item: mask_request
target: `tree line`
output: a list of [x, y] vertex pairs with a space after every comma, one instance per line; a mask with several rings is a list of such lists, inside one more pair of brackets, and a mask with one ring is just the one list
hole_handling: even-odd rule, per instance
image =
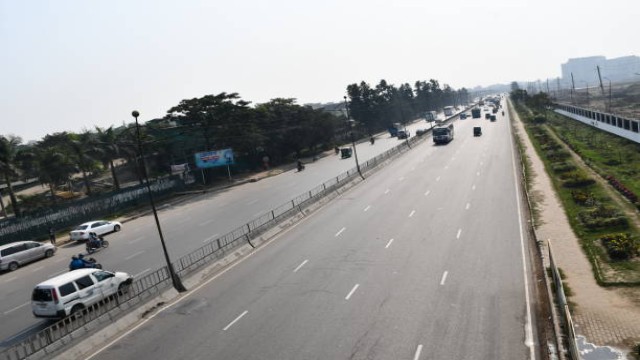
[[[77, 132], [60, 132], [47, 135], [38, 141], [24, 145], [21, 138], [13, 135], [0, 135], [0, 173], [11, 204], [10, 209], [18, 218], [25, 209], [35, 206], [26, 197], [19, 200], [11, 183], [19, 180], [36, 179], [48, 188], [48, 201], [54, 205], [60, 200], [56, 192], [75, 181], [81, 183], [85, 194], [89, 196], [104, 190], [95, 188], [91, 177], [109, 171], [111, 179], [109, 191], [121, 189], [116, 162], [123, 163], [141, 184], [145, 170], [151, 174], [166, 174], [171, 164], [194, 163], [194, 153], [229, 148], [233, 149], [238, 169], [253, 170], [263, 165], [263, 160], [267, 156], [271, 165], [277, 165], [302, 156], [312, 155], [337, 145], [347, 132], [355, 130], [371, 134], [396, 122], [406, 122], [420, 116], [424, 111], [435, 110], [447, 105], [458, 105], [469, 101], [467, 89], [455, 90], [446, 85], [442, 88], [436, 80], [416, 82], [414, 89], [406, 83], [396, 87], [382, 80], [374, 88], [364, 82], [348, 85], [344, 104], [334, 104], [334, 111], [327, 111], [297, 104], [295, 99], [279, 98], [252, 106], [237, 93], [222, 93], [183, 100], [169, 109], [164, 117], [146, 122], [140, 129], [140, 138], [148, 165], [145, 169], [140, 161], [135, 123], [117, 127], [99, 128]], [[347, 123], [347, 111], [355, 122]], [[2, 212], [8, 212], [3, 202]]]

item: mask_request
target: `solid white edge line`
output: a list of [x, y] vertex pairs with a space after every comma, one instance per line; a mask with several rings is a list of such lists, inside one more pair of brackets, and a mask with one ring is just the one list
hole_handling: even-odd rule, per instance
[[440, 285], [444, 285], [448, 274], [448, 271], [444, 271], [444, 272], [441, 279]]
[[205, 241], [205, 243], [213, 240], [218, 236], [220, 235], [217, 233], [203, 240], [204, 243]]
[[246, 310], [235, 319], [226, 326], [223, 330], [224, 331], [228, 330], [229, 328], [243, 317], [248, 313], [248, 310]]
[[413, 360], [418, 360], [421, 354], [423, 347], [423, 345], [421, 344], [419, 344], [416, 350]]
[[[524, 237], [522, 222], [522, 218], [520, 197], [520, 193], [515, 160], [515, 153], [513, 147], [513, 142], [511, 141], [512, 167], [514, 176], [514, 181], [516, 192], [516, 200], [518, 212], [518, 219], [520, 238], [523, 273], [525, 294], [526, 308], [527, 308], [525, 330], [525, 346], [529, 347], [529, 358], [533, 360], [537, 359], [535, 356], [533, 337], [531, 307], [528, 280], [528, 274], [526, 264]], [[513, 136], [511, 130], [511, 126], [509, 126], [509, 133], [513, 140]]]
[[335, 235], [335, 237], [338, 237], [342, 232], [346, 230], [346, 228], [344, 227], [338, 231]]
[[6, 315], [25, 306], [30, 304], [30, 302], [27, 302], [6, 311], [2, 314]]
[[148, 268], [146, 269], [135, 275], [134, 274], [134, 279], [137, 278], [143, 274], [151, 270], [151, 268]]
[[359, 286], [359, 284], [355, 284], [355, 285], [348, 294], [345, 298], [345, 300], [349, 300], [350, 298], [357, 289]]
[[308, 259], [305, 259], [300, 265], [293, 270], [294, 274], [296, 272], [305, 265], [308, 261]]
[[462, 229], [459, 229], [457, 233], [456, 238], [459, 239], [461, 235], [462, 231]]
[[415, 210], [412, 210], [410, 214], [409, 213], [409, 217], [411, 217], [415, 214]]
[[386, 246], [385, 245], [385, 249], [389, 248], [392, 243], [394, 240], [392, 237], [388, 242]]

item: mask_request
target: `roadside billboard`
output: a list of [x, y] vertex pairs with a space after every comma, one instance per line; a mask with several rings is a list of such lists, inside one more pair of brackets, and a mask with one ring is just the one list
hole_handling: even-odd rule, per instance
[[209, 168], [213, 167], [233, 165], [234, 163], [234, 157], [232, 149], [222, 149], [224, 150], [219, 150], [204, 152], [195, 153], [195, 163], [198, 168]]

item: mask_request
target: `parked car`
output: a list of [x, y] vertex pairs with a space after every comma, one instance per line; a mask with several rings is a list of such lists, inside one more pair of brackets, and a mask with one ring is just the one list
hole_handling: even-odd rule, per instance
[[467, 114], [465, 113], [461, 113], [459, 116], [461, 120], [463, 120], [467, 118]]
[[486, 120], [490, 119], [491, 115], [490, 113], [485, 113], [485, 119], [488, 119]]
[[474, 127], [473, 130], [473, 135], [476, 136], [480, 136], [482, 135], [482, 131], [481, 127]]
[[56, 250], [54, 245], [47, 243], [41, 243], [33, 241], [20, 241], [0, 246], [0, 270], [4, 271], [7, 270], [14, 271], [20, 266], [39, 259], [53, 256]]
[[114, 221], [99, 220], [99, 221], [86, 222], [80, 225], [73, 229], [70, 233], [70, 239], [73, 241], [85, 241], [89, 239], [89, 233], [94, 232], [99, 236], [113, 232], [117, 232], [121, 230], [122, 225], [120, 222]]
[[80, 312], [93, 305], [118, 293], [123, 293], [127, 291], [133, 280], [132, 276], [123, 272], [113, 272], [97, 269], [78, 269], [56, 276], [37, 285], [32, 292], [31, 303], [33, 316], [45, 318], [63, 318], [72, 314]]
[[490, 117], [490, 121], [494, 122], [495, 120], [496, 122], [497, 117], [496, 119], [496, 115], [491, 115]]
[[340, 149], [341, 157], [342, 159], [349, 158], [352, 156], [352, 149], [350, 148], [342, 148]]

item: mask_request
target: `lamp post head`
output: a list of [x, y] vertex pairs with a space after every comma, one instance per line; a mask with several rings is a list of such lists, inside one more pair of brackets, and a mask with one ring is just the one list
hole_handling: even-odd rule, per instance
[[132, 110], [132, 115], [134, 118], [138, 118], [139, 114], [140, 113], [136, 110], [134, 110], [133, 112]]

